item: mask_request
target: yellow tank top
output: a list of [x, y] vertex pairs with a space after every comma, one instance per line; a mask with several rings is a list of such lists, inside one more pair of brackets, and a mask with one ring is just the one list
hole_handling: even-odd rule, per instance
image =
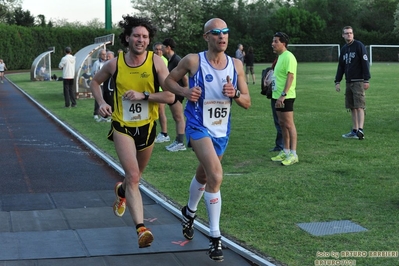
[[139, 127], [152, 122], [158, 119], [158, 103], [143, 100], [137, 101], [132, 101], [123, 99], [123, 96], [126, 91], [131, 90], [142, 92], [154, 93], [159, 91], [159, 86], [158, 77], [153, 62], [153, 52], [148, 50], [147, 56], [143, 64], [137, 67], [128, 66], [125, 61], [123, 53], [119, 53], [117, 60], [117, 68], [114, 74], [114, 78], [116, 86], [114, 94], [114, 111], [112, 115], [112, 120], [119, 122], [122, 126], [135, 127]]

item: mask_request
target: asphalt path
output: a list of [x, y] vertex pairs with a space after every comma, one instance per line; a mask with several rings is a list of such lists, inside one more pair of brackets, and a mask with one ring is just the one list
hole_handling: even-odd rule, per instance
[[[195, 222], [196, 238], [192, 241], [186, 241], [182, 236], [178, 209], [142, 183], [141, 188], [146, 219], [156, 237], [152, 247], [138, 250], [134, 227], [128, 213], [121, 219], [112, 215], [113, 189], [116, 182], [123, 180], [123, 171], [117, 163], [59, 120], [6, 79], [0, 86], [0, 252], [0, 266], [13, 265], [168, 265], [210, 265], [214, 263], [206, 255], [208, 243], [206, 226]], [[218, 265], [275, 265], [270, 262], [223, 237], [225, 260]]]

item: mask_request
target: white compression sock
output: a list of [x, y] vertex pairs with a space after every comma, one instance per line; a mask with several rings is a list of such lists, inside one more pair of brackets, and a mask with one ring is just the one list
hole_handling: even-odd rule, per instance
[[210, 232], [210, 236], [215, 238], [221, 236], [219, 225], [221, 210], [222, 200], [220, 191], [216, 193], [205, 192], [205, 193], [204, 197], [208, 213]]
[[[198, 204], [202, 197], [204, 193], [205, 189], [205, 184], [201, 184], [196, 180], [195, 176], [194, 176], [191, 182], [190, 187], [189, 198], [188, 203], [187, 205], [190, 210], [195, 212], [197, 209]], [[187, 215], [189, 215], [192, 217], [194, 217], [195, 213], [187, 213]]]

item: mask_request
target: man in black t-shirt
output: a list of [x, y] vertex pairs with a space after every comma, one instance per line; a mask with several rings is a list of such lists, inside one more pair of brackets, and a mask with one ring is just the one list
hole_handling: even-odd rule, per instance
[[[110, 105], [112, 109], [113, 112], [114, 108], [114, 98], [115, 81], [112, 76], [110, 78], [103, 83], [103, 97], [106, 102], [106, 103]], [[114, 58], [115, 56], [113, 51], [107, 51], [106, 58], [107, 61]], [[111, 118], [110, 117], [106, 117], [108, 118], [103, 119], [103, 121], [111, 122]], [[123, 56], [123, 53], [120, 55]]]
[[[167, 150], [172, 152], [177, 151], [182, 151], [187, 149], [184, 144], [185, 124], [184, 116], [183, 111], [183, 107], [182, 102], [183, 104], [184, 97], [176, 94], [175, 102], [169, 105], [176, 125], [176, 132], [177, 136], [174, 142], [166, 147]], [[171, 71], [177, 66], [181, 59], [181, 57], [177, 55], [174, 51], [176, 44], [172, 38], [168, 38], [163, 41], [164, 48], [163, 53], [168, 59], [168, 70]], [[178, 81], [179, 84], [184, 87], [188, 87], [188, 79], [186, 75], [183, 79]]]

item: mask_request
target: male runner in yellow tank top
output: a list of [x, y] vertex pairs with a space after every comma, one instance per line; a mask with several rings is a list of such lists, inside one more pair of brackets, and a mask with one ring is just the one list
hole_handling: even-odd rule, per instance
[[[112, 116], [112, 123], [108, 138], [114, 142], [115, 149], [125, 173], [124, 182], [118, 182], [115, 187], [116, 199], [113, 208], [115, 215], [121, 217], [124, 213], [127, 206], [136, 226], [139, 248], [150, 246], [154, 238], [151, 232], [144, 225], [143, 205], [139, 186], [140, 178], [150, 159], [154, 145], [156, 134], [155, 122], [158, 118], [158, 103], [173, 103], [174, 95], [168, 91], [159, 92], [159, 86], [164, 86], [164, 81], [169, 72], [161, 57], [146, 49], [156, 33], [156, 29], [147, 18], [135, 17], [127, 15], [118, 24], [123, 30], [119, 37], [123, 45], [130, 49], [126, 54], [121, 53], [115, 58], [108, 61], [95, 76], [90, 85], [91, 89], [96, 100], [99, 104], [99, 114], [104, 117]], [[111, 75], [116, 84], [114, 95], [114, 112], [104, 100], [100, 88], [100, 84], [107, 80]]]

